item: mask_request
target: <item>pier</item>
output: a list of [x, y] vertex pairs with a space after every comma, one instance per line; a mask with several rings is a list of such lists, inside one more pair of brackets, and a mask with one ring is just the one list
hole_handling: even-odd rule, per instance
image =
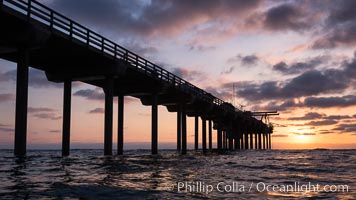
[[[104, 155], [113, 155], [113, 133], [117, 132], [118, 136], [117, 147], [117, 154], [123, 154], [124, 142], [124, 96], [131, 96], [139, 99], [143, 105], [151, 107], [151, 148], [152, 154], [158, 154], [158, 106], [165, 106], [169, 112], [177, 112], [177, 150], [183, 154], [187, 154], [187, 117], [194, 117], [195, 132], [194, 149], [199, 150], [199, 140], [201, 140], [201, 148], [204, 153], [213, 149], [212, 133], [216, 129], [217, 139], [217, 150], [260, 149], [272, 149], [271, 135], [274, 128], [265, 120], [270, 115], [278, 115], [277, 111], [269, 112], [253, 112], [241, 110], [151, 62], [106, 38], [34, 0], [0, 0], [0, 58], [17, 63], [16, 96], [15, 137], [14, 154], [20, 156], [26, 154], [28, 86], [28, 80], [29, 66], [44, 71], [49, 81], [60, 83], [64, 83], [62, 141], [62, 156], [69, 155], [70, 151], [71, 103], [72, 81], [78, 81], [102, 88], [105, 94], [104, 133]], [[113, 131], [113, 103], [114, 97], [118, 97], [118, 130]], [[200, 130], [202, 137], [198, 138]]]

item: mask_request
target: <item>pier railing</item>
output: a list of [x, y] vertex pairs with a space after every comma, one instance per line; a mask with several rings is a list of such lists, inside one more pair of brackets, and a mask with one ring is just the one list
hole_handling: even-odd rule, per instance
[[227, 111], [234, 112], [239, 109], [232, 109], [230, 106], [226, 105], [224, 101], [201, 89], [157, 65], [104, 37], [94, 32], [80, 24], [66, 17], [61, 14], [34, 0], [0, 0], [0, 5], [1, 7], [5, 6], [22, 14], [30, 20], [34, 20], [48, 26], [52, 32], [58, 33], [72, 41], [75, 41], [84, 46], [92, 50], [97, 51], [105, 56], [111, 57], [114, 59], [119, 59], [129, 63], [132, 68], [153, 78], [159, 81], [164, 82], [181, 90], [186, 93], [191, 94], [208, 103], [211, 103]]

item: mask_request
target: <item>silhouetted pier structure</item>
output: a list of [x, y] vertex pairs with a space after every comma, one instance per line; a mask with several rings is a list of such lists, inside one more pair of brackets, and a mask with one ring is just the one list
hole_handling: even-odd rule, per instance
[[60, 83], [64, 83], [63, 108], [62, 155], [69, 155], [70, 147], [71, 101], [72, 81], [79, 81], [102, 88], [105, 94], [104, 155], [112, 155], [113, 133], [113, 97], [118, 95], [118, 129], [117, 154], [123, 154], [124, 122], [124, 96], [132, 96], [140, 99], [143, 105], [151, 106], [152, 110], [151, 138], [152, 154], [158, 154], [158, 105], [167, 106], [168, 112], [177, 112], [177, 149], [186, 155], [187, 147], [187, 116], [195, 118], [195, 149], [199, 149], [199, 118], [201, 118], [202, 144], [203, 153], [212, 149], [212, 133], [213, 129], [217, 130], [217, 150], [250, 149], [270, 149], [272, 128], [267, 124], [253, 117], [253, 113], [248, 111], [242, 111], [175, 75], [104, 37], [88, 29], [74, 21], [33, 0], [0, 0], [0, 22], [1, 26], [0, 39], [0, 57], [17, 63], [15, 135], [15, 155], [26, 155], [28, 80], [29, 66], [44, 71], [49, 81]]

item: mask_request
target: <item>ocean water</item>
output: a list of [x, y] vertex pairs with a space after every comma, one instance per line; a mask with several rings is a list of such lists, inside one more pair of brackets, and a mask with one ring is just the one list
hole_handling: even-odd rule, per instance
[[160, 150], [159, 155], [150, 155], [150, 150], [129, 150], [122, 156], [102, 156], [103, 150], [72, 150], [69, 157], [61, 158], [60, 151], [52, 150], [29, 150], [27, 156], [22, 158], [15, 158], [11, 150], [0, 150], [0, 199], [181, 199], [203, 199], [207, 198], [218, 199], [356, 199], [356, 150], [267, 150], [263, 151], [253, 150], [230, 152], [222, 154], [212, 153], [204, 155], [200, 152], [188, 151], [188, 155], [183, 156], [173, 150]]

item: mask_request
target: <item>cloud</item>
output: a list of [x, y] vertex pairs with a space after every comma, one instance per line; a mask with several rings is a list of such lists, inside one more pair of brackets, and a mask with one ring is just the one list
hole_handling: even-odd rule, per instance
[[49, 130], [50, 133], [61, 133], [61, 130]]
[[227, 60], [227, 63], [234, 63], [239, 62], [243, 65], [248, 66], [257, 64], [257, 63], [259, 59], [256, 55], [253, 54], [244, 56], [240, 54], [237, 55], [237, 56], [230, 58]]
[[15, 100], [15, 95], [10, 93], [2, 93], [4, 94], [0, 94], [0, 103], [4, 102], [11, 101]]
[[28, 107], [28, 113], [32, 113], [45, 112], [54, 112], [58, 110], [56, 110], [51, 108], [45, 107]]
[[10, 80], [9, 76], [5, 73], [4, 72], [0, 72], [0, 82], [6, 82]]
[[334, 131], [326, 130], [321, 130], [317, 132], [319, 133], [317, 134], [331, 134], [336, 133]]
[[223, 70], [221, 73], [222, 74], [229, 74], [234, 71], [237, 66], [235, 65], [238, 64], [240, 65], [238, 66], [251, 67], [252, 67], [258, 64], [259, 58], [255, 55], [253, 54], [244, 56], [240, 54], [239, 54], [235, 56], [230, 58], [227, 60], [227, 64], [232, 65], [233, 65], [228, 68]]
[[[63, 88], [63, 84], [55, 83], [47, 80], [47, 78], [44, 71], [38, 70], [39, 69], [30, 68], [29, 71], [29, 86], [35, 88]], [[12, 81], [16, 82], [17, 76], [17, 70], [12, 70], [2, 73], [0, 71], [0, 82], [3, 82]], [[77, 87], [83, 83], [80, 82], [72, 82], [72, 87]]]
[[103, 108], [97, 108], [90, 110], [89, 113], [92, 114], [100, 114], [105, 112], [105, 109]]
[[181, 67], [176, 67], [171, 70], [171, 72], [177, 76], [182, 78], [186, 80], [193, 81], [194, 81], [198, 82], [206, 79], [206, 74], [204, 72], [196, 70], [193, 70]]
[[[44, 72], [43, 71], [31, 68], [29, 70], [29, 86], [36, 88], [45, 88], [49, 87], [60, 88], [64, 87], [60, 84], [48, 81]], [[8, 77], [7, 81], [8, 80], [16, 81], [17, 75], [17, 70], [11, 70], [5, 73], [4, 72], [4, 76]]]
[[356, 132], [356, 124], [354, 123], [350, 124], [340, 124], [336, 126], [337, 127], [332, 130], [335, 130], [340, 131], [342, 133], [352, 133]]
[[308, 112], [310, 113], [306, 113], [303, 117], [293, 117], [287, 119], [289, 120], [310, 120], [323, 118], [325, 115], [326, 114], [322, 114], [315, 112]]
[[32, 116], [39, 119], [45, 119], [54, 120], [58, 120], [62, 118], [61, 116], [58, 116], [54, 113], [35, 113], [37, 114], [33, 114]]
[[[219, 90], [230, 90], [231, 85], [235, 84], [237, 88], [236, 93], [238, 97], [243, 98], [247, 101], [252, 102], [258, 102], [264, 100], [277, 100], [313, 96], [323, 94], [330, 94], [343, 92], [350, 88], [355, 88], [354, 84], [356, 83], [356, 59], [355, 57], [350, 61], [345, 61], [340, 64], [340, 69], [309, 70], [293, 78], [282, 81], [266, 81], [262, 82], [252, 81], [240, 81], [232, 83], [225, 83], [220, 86]], [[351, 100], [344, 100], [348, 103], [353, 104]]]
[[208, 45], [204, 45], [198, 44], [200, 45], [190, 44], [189, 46], [189, 50], [196, 50], [202, 52], [215, 50], [216, 48], [216, 46]]
[[315, 67], [316, 67], [322, 64], [327, 60], [329, 59], [328, 56], [320, 56], [308, 60], [304, 62], [298, 62], [292, 63], [288, 65], [288, 64], [284, 62], [280, 62], [272, 66], [273, 70], [281, 73], [287, 75], [298, 74], [307, 71], [315, 69]]
[[85, 89], [76, 91], [73, 95], [76, 96], [78, 96], [86, 98], [88, 100], [97, 100], [102, 101], [100, 100], [105, 100], [105, 95], [101, 88], [96, 88], [98, 89]]
[[294, 132], [293, 134], [297, 135], [301, 135], [308, 136], [316, 135], [316, 133], [304, 132], [305, 133]]
[[5, 124], [1, 124], [0, 122], [0, 132], [6, 132], [13, 133], [14, 132], [14, 128], [10, 127], [10, 125]]
[[356, 15], [354, 9], [356, 6], [356, 2], [352, 0], [346, 0], [334, 2], [330, 4], [330, 12], [328, 17], [326, 20], [324, 30], [325, 34], [318, 38], [312, 45], [312, 49], [325, 49], [339, 47], [354, 47], [356, 43]]
[[305, 125], [316, 126], [325, 126], [337, 124], [338, 122], [334, 120], [322, 120], [318, 121], [311, 121], [307, 123], [303, 124]]
[[28, 113], [31, 113], [33, 117], [40, 119], [58, 120], [62, 118], [62, 117], [57, 115], [57, 110], [55, 109], [50, 108], [46, 107], [28, 107]]
[[348, 119], [353, 118], [351, 116], [347, 115], [331, 115], [323, 118], [326, 118], [324, 119], [337, 120]]
[[[108, 0], [99, 2], [94, 0], [78, 0], [74, 1], [68, 0], [54, 1], [51, 6], [68, 16], [98, 28], [122, 32], [123, 36], [133, 34], [143, 36], [169, 36], [180, 34], [188, 29], [205, 22], [214, 20], [230, 16], [241, 16], [250, 10], [254, 9], [258, 6], [260, 1], [256, 0], [244, 1], [205, 0], [197, 0], [193, 2], [185, 0], [178, 0], [166, 1], [162, 0], [146, 1], [122, 1]], [[95, 15], [92, 13], [98, 13]]]
[[272, 137], [288, 137], [288, 135], [286, 134], [272, 134]]
[[305, 116], [299, 117], [292, 117], [288, 118], [288, 120], [292, 120], [296, 121], [301, 120], [313, 120], [322, 119], [326, 120], [323, 122], [327, 123], [329, 121], [331, 123], [335, 120], [351, 119], [352, 117], [348, 115], [331, 115], [327, 116], [326, 114], [315, 112], [309, 112], [304, 115]]
[[311, 25], [307, 18], [304, 16], [306, 16], [298, 6], [291, 4], [283, 4], [271, 8], [265, 13], [264, 26], [266, 28], [270, 30], [277, 31], [292, 30], [297, 31], [309, 29]]
[[308, 107], [321, 108], [340, 107], [356, 106], [356, 96], [354, 95], [346, 95], [348, 96], [344, 96], [326, 97], [309, 97], [304, 100], [304, 105]]

